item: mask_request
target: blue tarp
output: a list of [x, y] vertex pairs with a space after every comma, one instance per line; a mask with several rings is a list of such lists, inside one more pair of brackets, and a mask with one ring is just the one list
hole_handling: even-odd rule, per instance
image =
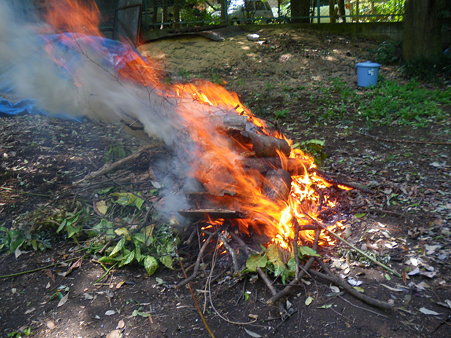
[[[142, 56], [131, 47], [118, 41], [96, 36], [88, 36], [70, 33], [61, 33], [63, 34], [41, 35], [42, 48], [49, 45], [57, 51], [59, 57], [63, 57], [64, 61], [64, 65], [59, 67], [61, 76], [65, 78], [70, 78], [82, 58], [80, 47], [85, 48], [89, 48], [91, 53], [94, 52], [101, 60], [102, 67], [111, 72], [116, 72], [122, 68], [126, 63]], [[34, 100], [26, 98], [15, 100], [5, 97], [0, 96], [0, 114], [12, 115], [23, 114], [33, 114], [50, 115], [46, 111], [39, 108]], [[14, 87], [9, 78], [8, 71], [14, 71], [14, 67], [0, 74], [0, 93], [16, 96]], [[70, 120], [81, 121], [82, 119], [61, 112], [58, 114], [51, 114], [52, 116]]]

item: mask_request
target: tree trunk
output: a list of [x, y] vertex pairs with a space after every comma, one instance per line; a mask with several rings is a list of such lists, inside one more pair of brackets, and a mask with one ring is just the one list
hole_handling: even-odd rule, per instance
[[345, 0], [338, 0], [338, 2], [339, 14], [344, 24], [345, 22], [346, 24], [346, 17], [345, 4]]
[[[310, 4], [310, 0], [291, 0], [291, 21], [295, 23], [309, 23], [310, 21], [308, 17], [309, 15]], [[301, 17], [306, 17], [304, 18], [299, 18]]]
[[403, 39], [403, 59], [407, 62], [417, 62], [419, 61], [434, 62], [438, 61], [441, 55], [441, 28], [442, 24], [440, 16], [441, 11], [445, 9], [445, 0], [423, 0], [419, 1], [411, 0], [407, 0], [405, 6], [404, 32]]
[[180, 16], [181, 0], [174, 0], [174, 27], [178, 28], [180, 25]]
[[227, 1], [225, 0], [221, 0], [221, 22], [224, 24], [228, 24], [228, 18], [227, 9], [228, 11]]
[[336, 23], [335, 3], [335, 0], [329, 0], [329, 9], [330, 23]]

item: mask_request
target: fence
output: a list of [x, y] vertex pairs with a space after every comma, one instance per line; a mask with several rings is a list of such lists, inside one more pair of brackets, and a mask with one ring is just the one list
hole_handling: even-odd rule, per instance
[[362, 22], [398, 22], [403, 20], [405, 0], [337, 0], [333, 1], [325, 0], [310, 0], [307, 12], [302, 15], [292, 15], [290, 1], [286, 0], [218, 0], [214, 1], [204, 0], [143, 0], [143, 14], [142, 21], [144, 29], [159, 29], [173, 27], [220, 24], [241, 24], [245, 23], [264, 24], [272, 24], [296, 22], [320, 23], [351, 22], [357, 23]]

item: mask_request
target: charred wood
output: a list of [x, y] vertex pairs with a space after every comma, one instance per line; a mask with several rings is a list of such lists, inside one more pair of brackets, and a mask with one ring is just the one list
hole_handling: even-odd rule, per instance
[[180, 215], [187, 217], [197, 219], [205, 218], [205, 216], [209, 216], [213, 218], [234, 219], [241, 219], [247, 217], [241, 212], [232, 210], [220, 209], [191, 209], [187, 210], [182, 210], [178, 211]]
[[286, 201], [289, 196], [291, 188], [291, 177], [290, 173], [282, 169], [275, 170], [267, 171], [266, 176], [267, 180], [265, 182], [264, 187], [264, 191], [266, 196], [273, 200], [281, 200]]

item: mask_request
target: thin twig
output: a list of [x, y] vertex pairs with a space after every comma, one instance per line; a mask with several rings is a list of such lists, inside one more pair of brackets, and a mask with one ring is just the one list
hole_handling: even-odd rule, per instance
[[225, 248], [226, 248], [230, 255], [231, 256], [234, 270], [235, 275], [236, 274], [240, 271], [236, 255], [236, 253], [233, 248], [229, 245], [225, 237], [220, 233], [218, 233], [218, 236], [219, 238], [222, 242]]
[[185, 281], [188, 280], [188, 288], [190, 293], [196, 309], [208, 333], [209, 333], [210, 337], [215, 338], [215, 336], [213, 332], [210, 328], [201, 310], [199, 303], [190, 283], [185, 270], [183, 264], [181, 260], [179, 260], [180, 265], [184, 276], [185, 277]]
[[272, 282], [270, 280], [265, 272], [259, 267], [256, 268], [256, 269], [259, 275], [262, 279], [270, 291], [273, 296], [277, 294], [278, 293]]
[[102, 281], [106, 276], [108, 276], [111, 271], [112, 270], [119, 264], [117, 263], [113, 264], [110, 268], [107, 268], [107, 269], [101, 277], [94, 282], [94, 285], [96, 285]]
[[211, 270], [209, 276], [207, 280], [208, 286], [208, 294], [210, 305], [215, 313], [222, 319], [227, 322], [231, 324], [238, 325], [248, 325], [252, 324], [258, 320], [256, 319], [249, 322], [239, 322], [233, 321], [227, 318], [218, 311], [214, 305], [213, 300], [211, 294], [212, 294], [211, 289], [211, 277], [213, 273], [216, 262], [216, 260], [217, 250], [216, 249], [213, 255]]
[[[300, 266], [301, 271], [299, 272], [298, 277], [294, 279], [282, 290], [272, 297], [266, 302], [269, 304], [273, 304], [283, 298], [289, 295], [292, 291], [294, 287], [298, 286], [298, 284], [301, 278], [306, 274], [308, 274], [308, 272], [310, 268], [314, 261], [314, 257], [310, 257], [304, 266]], [[313, 244], [313, 249], [316, 250], [318, 246], [318, 243], [321, 231], [320, 230], [316, 230], [314, 243]]]
[[357, 304], [354, 304], [345, 298], [341, 296], [338, 296], [338, 297], [352, 306], [359, 309], [372, 313], [378, 316], [385, 317], [383, 318], [388, 318], [388, 316], [384, 315], [370, 309], [356, 305]]
[[420, 144], [424, 144], [443, 145], [447, 145], [447, 146], [451, 145], [451, 142], [443, 141], [429, 141], [415, 140], [395, 139], [384, 138], [369, 134], [370, 133], [365, 133], [359, 132], [359, 134], [372, 138], [378, 141], [388, 142], [395, 143], [401, 143]]
[[380, 262], [352, 244], [348, 241], [329, 229], [324, 225], [313, 218], [310, 215], [306, 214], [314, 223], [331, 234], [333, 236], [347, 245], [360, 254], [364, 256], [374, 263], [380, 266], [394, 275], [398, 277], [402, 276], [395, 270]]
[[0, 279], [15, 277], [22, 275], [28, 274], [36, 272], [50, 268], [58, 265], [64, 263], [72, 261], [77, 260], [84, 257], [85, 256], [80, 256], [82, 257], [77, 257], [68, 259], [60, 262], [58, 262], [51, 264], [38, 268], [33, 269], [19, 272], [6, 275], [0, 275]]
[[294, 232], [295, 231], [293, 242], [293, 251], [295, 259], [296, 264], [295, 277], [296, 280], [299, 280], [299, 270], [300, 265], [298, 252], [298, 248], [299, 228], [299, 224], [295, 215], [292, 215], [292, 219], [295, 226]]
[[327, 274], [324, 274], [315, 270], [310, 269], [309, 273], [333, 283], [341, 287], [350, 294], [356, 298], [368, 304], [382, 309], [389, 310], [393, 309], [393, 305], [386, 302], [380, 301], [373, 298], [365, 295], [359, 292], [349, 285], [346, 281], [332, 273], [328, 267], [323, 263], [321, 259], [317, 259], [318, 262]]
[[199, 269], [200, 264], [203, 254], [211, 239], [218, 231], [218, 230], [213, 233], [210, 234], [203, 244], [199, 252], [194, 268], [193, 273], [188, 277], [176, 284], [176, 287], [180, 287], [187, 284], [188, 283], [196, 277]]
[[139, 157], [142, 153], [153, 149], [157, 147], [157, 145], [148, 145], [138, 149], [137, 151], [130, 155], [117, 161], [112, 163], [108, 163], [98, 170], [90, 173], [81, 179], [73, 183], [73, 185], [77, 185], [85, 181], [105, 174], [130, 161], [134, 160]]

